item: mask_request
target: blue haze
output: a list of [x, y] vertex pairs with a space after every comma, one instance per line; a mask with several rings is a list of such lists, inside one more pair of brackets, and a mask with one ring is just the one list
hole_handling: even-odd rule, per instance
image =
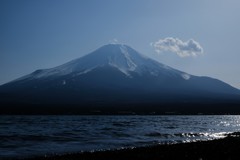
[[[198, 1], [184, 0], [180, 1], [168, 0], [69, 0], [0, 0], [0, 85], [29, 73], [37, 69], [53, 67], [82, 56], [115, 39], [120, 43], [128, 44], [137, 50], [166, 64], [181, 70], [197, 75], [205, 75], [220, 79], [236, 87], [240, 88], [240, 76], [239, 71], [240, 65], [239, 61], [240, 57], [239, 51], [240, 23], [239, 19], [240, 11], [240, 1], [236, 0], [204, 0]], [[200, 43], [204, 50], [204, 55], [195, 58], [191, 57], [185, 58], [181, 58], [176, 55], [170, 53], [160, 54], [156, 54], [150, 43], [166, 37], [176, 37], [186, 41], [192, 38]]]

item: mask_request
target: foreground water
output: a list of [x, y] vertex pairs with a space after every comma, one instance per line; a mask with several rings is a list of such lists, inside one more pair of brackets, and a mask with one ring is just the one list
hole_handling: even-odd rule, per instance
[[72, 152], [89, 151], [111, 149], [117, 149], [125, 147], [133, 147], [166, 143], [189, 142], [199, 140], [207, 140], [224, 137], [228, 133], [240, 131], [240, 116], [0, 116], [0, 158], [8, 158], [40, 156], [55, 154], [62, 154]]

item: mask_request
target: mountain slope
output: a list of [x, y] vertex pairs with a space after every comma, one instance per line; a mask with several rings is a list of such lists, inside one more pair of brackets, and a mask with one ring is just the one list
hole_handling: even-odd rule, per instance
[[53, 68], [38, 70], [30, 74], [8, 83], [0, 87], [0, 103], [9, 104], [18, 104], [20, 103], [33, 105], [76, 105], [80, 108], [89, 108], [89, 106], [100, 108], [104, 106], [139, 106], [143, 104], [148, 104], [148, 105], [164, 103], [165, 104], [174, 103], [178, 104], [193, 103], [199, 103], [205, 101], [209, 104], [215, 102], [234, 102], [239, 99], [239, 90], [238, 90], [223, 82], [212, 78], [194, 76], [172, 68], [142, 55], [130, 47], [125, 45], [115, 44], [110, 44], [102, 47], [85, 56]]
[[[38, 70], [29, 75], [23, 77], [17, 80], [17, 81], [26, 79], [30, 78], [35, 79], [41, 78], [62, 76], [74, 73], [76, 76], [87, 73], [92, 70], [98, 67], [108, 66], [116, 68], [128, 76], [131, 71], [141, 74], [144, 72], [151, 72], [152, 75], [157, 74], [161, 72], [171, 73], [175, 74], [180, 72], [158, 62], [148, 58], [140, 54], [136, 51], [126, 45], [122, 45], [110, 44], [111, 45], [106, 45], [89, 54], [85, 56], [54, 68], [43, 70]], [[171, 69], [171, 72], [167, 71]]]

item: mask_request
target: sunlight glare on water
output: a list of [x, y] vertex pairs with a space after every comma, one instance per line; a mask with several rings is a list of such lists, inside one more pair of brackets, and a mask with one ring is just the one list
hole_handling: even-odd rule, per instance
[[0, 159], [4, 157], [19, 157], [34, 156], [57, 153], [64, 153], [84, 151], [89, 151], [109, 149], [116, 149], [128, 147], [133, 147], [169, 143], [173, 143], [192, 142], [202, 140], [208, 140], [225, 137], [227, 133], [238, 132], [240, 129], [240, 116], [0, 116]]

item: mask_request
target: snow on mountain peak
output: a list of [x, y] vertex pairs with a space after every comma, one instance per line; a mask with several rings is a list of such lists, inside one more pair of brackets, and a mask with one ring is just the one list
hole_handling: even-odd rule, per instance
[[120, 49], [121, 51], [124, 55], [126, 59], [127, 64], [130, 70], [133, 71], [135, 70], [137, 66], [133, 61], [130, 56], [126, 47], [125, 46], [121, 46]]
[[75, 60], [74, 60], [62, 65], [51, 69], [51, 73], [54, 69], [55, 71], [59, 71], [59, 75], [63, 75], [75, 72], [81, 73], [79, 74], [87, 73], [87, 71], [92, 70], [95, 68], [105, 66], [111, 66], [116, 68], [123, 73], [128, 76], [130, 71], [135, 71], [138, 67], [138, 65], [142, 65], [145, 63], [145, 59], [148, 59], [136, 51], [128, 46], [120, 44], [109, 44], [104, 46], [103, 46], [89, 54]]
[[109, 44], [103, 46], [92, 52], [80, 58], [76, 59], [64, 64], [50, 69], [38, 70], [29, 75], [25, 76], [19, 79], [24, 79], [28, 78], [35, 79], [50, 77], [56, 76], [56, 77], [70, 74], [74, 74], [74, 76], [78, 76], [89, 73], [96, 68], [106, 66], [114, 67], [127, 76], [131, 78], [131, 73], [134, 72], [140, 75], [147, 73], [153, 76], [158, 76], [163, 74], [165, 75], [180, 76], [185, 79], [189, 79], [190, 77], [185, 75], [184, 73], [167, 66], [149, 58], [137, 52], [137, 51], [126, 45], [120, 44]]

